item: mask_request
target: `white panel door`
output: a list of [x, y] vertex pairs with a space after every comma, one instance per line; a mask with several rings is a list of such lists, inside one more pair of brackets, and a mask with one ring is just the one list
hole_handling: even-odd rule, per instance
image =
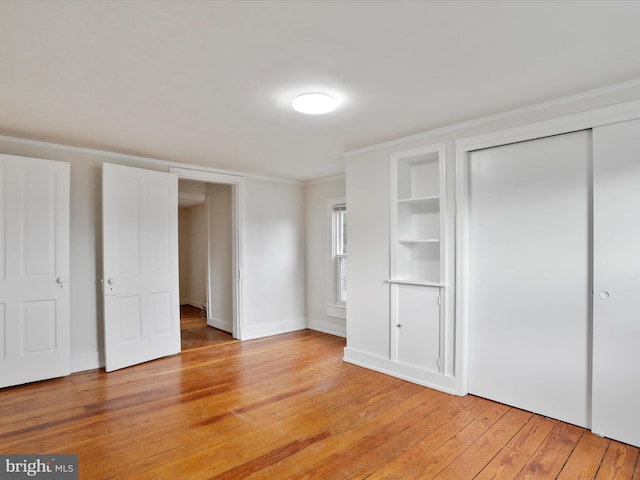
[[594, 293], [593, 374], [593, 404], [592, 429], [595, 433], [640, 446], [640, 336], [640, 120], [598, 127], [593, 131], [594, 151]]
[[468, 389], [471, 393], [581, 426], [589, 426], [589, 319], [590, 315], [589, 244], [589, 216], [591, 141], [590, 132], [584, 131], [476, 151], [470, 155], [470, 223], [469, 358]]
[[180, 337], [178, 264], [177, 175], [109, 164], [103, 164], [103, 279], [105, 331], [106, 370], [110, 371], [169, 355], [180, 352]]
[[68, 375], [70, 370], [69, 282], [69, 164], [65, 163], [0, 154], [0, 387], [14, 385]]
[[414, 285], [394, 284], [393, 289], [395, 296], [393, 303], [395, 324], [393, 326], [395, 334], [393, 338], [394, 344], [393, 359], [397, 362], [433, 372], [439, 372], [440, 342], [440, 289], [436, 288]]

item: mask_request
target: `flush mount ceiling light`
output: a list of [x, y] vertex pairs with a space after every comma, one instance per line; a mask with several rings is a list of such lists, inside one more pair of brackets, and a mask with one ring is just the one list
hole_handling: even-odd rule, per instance
[[307, 114], [323, 114], [331, 112], [336, 108], [337, 104], [336, 100], [332, 97], [323, 93], [314, 92], [310, 93], [305, 93], [297, 96], [292, 102], [292, 106], [296, 111]]

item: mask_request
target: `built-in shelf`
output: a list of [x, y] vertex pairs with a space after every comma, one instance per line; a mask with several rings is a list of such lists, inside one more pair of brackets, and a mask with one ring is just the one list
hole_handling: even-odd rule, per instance
[[439, 202], [440, 197], [438, 196], [430, 196], [429, 197], [409, 198], [405, 198], [399, 199], [396, 201], [400, 204], [405, 203], [426, 203], [435, 202], [435, 203]]
[[391, 271], [389, 275], [391, 322], [389, 326], [390, 338], [390, 359], [404, 369], [439, 375], [443, 373], [443, 335], [446, 330], [442, 328], [446, 302], [446, 289], [444, 250], [446, 246], [445, 210], [446, 206], [446, 184], [444, 174], [444, 144], [438, 144], [391, 155]]
[[431, 284], [440, 286], [443, 282], [443, 229], [444, 185], [443, 164], [444, 150], [442, 144], [392, 156], [392, 229], [391, 236], [392, 254], [392, 277], [406, 279], [418, 285]]
[[398, 239], [398, 243], [437, 243], [441, 242], [439, 238], [419, 239], [406, 239], [402, 238], [404, 239]]
[[423, 281], [412, 279], [389, 279], [387, 283], [393, 284], [414, 285], [423, 286], [442, 287], [446, 287], [447, 285], [443, 283], [430, 281]]

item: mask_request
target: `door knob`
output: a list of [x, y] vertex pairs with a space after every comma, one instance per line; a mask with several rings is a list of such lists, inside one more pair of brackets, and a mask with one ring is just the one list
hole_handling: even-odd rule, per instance
[[116, 279], [114, 278], [109, 278], [108, 280], [108, 284], [110, 285], [114, 285], [116, 283]]
[[601, 299], [608, 299], [610, 297], [610, 293], [607, 291], [601, 291], [599, 295]]
[[56, 282], [59, 284], [64, 284], [66, 281], [67, 280], [63, 277], [57, 277]]

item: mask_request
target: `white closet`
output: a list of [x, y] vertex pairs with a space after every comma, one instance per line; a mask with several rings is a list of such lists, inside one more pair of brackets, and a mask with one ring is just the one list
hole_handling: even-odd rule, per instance
[[640, 446], [640, 415], [635, 411], [640, 402], [640, 318], [635, 300], [640, 289], [640, 121], [633, 121], [476, 151], [469, 154], [469, 325], [468, 392], [589, 428], [602, 435]]

